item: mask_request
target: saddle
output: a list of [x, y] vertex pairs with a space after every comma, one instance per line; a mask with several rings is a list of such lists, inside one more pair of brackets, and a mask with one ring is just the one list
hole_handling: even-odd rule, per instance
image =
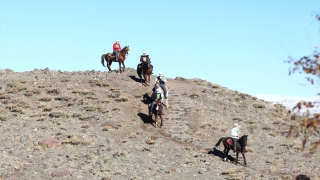
[[[115, 57], [116, 54], [114, 52], [110, 52], [109, 55], [111, 57]], [[118, 58], [119, 60], [120, 53], [118, 54]], [[114, 60], [117, 62], [119, 61]]]
[[232, 146], [233, 146], [233, 142], [232, 138], [229, 138], [227, 141], [228, 144]]

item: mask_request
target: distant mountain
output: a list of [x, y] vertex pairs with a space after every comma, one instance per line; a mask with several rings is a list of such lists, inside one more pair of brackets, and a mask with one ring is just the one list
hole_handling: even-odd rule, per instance
[[[314, 102], [315, 104], [316, 105], [312, 108], [310, 108], [310, 113], [312, 114], [316, 113], [320, 113], [320, 97], [314, 96], [316, 97], [307, 97], [291, 96], [273, 95], [264, 94], [260, 94], [255, 96], [256, 97], [259, 99], [260, 99], [271, 102], [275, 104], [281, 104], [285, 106], [290, 110], [292, 110], [297, 104], [298, 103], [302, 101], [309, 102]], [[300, 110], [299, 114], [303, 115], [306, 113], [306, 109], [304, 108]], [[298, 112], [296, 108], [294, 112]]]

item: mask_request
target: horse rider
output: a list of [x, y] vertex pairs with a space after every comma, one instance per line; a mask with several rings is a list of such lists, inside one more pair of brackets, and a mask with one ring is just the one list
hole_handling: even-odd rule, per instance
[[154, 92], [151, 96], [151, 101], [152, 101], [150, 106], [149, 113], [150, 117], [152, 115], [152, 111], [155, 104], [156, 104], [156, 100], [158, 99], [161, 100], [162, 98], [161, 93], [160, 95], [160, 90], [157, 89], [156, 92]]
[[156, 82], [153, 88], [152, 87], [152, 92], [156, 92], [156, 91], [160, 86], [158, 85], [160, 84]]
[[121, 50], [121, 46], [119, 40], [117, 40], [113, 45], [113, 54], [115, 54], [115, 58], [117, 62], [118, 60], [118, 55]]
[[[141, 55], [140, 60], [141, 63], [146, 62], [147, 62], [148, 59], [149, 61], [149, 55], [146, 54], [146, 52], [143, 52], [143, 55]], [[150, 61], [150, 63], [151, 63], [151, 62]]]
[[234, 128], [232, 128], [231, 133], [232, 138], [233, 142], [233, 152], [237, 151], [236, 150], [237, 140], [238, 142], [239, 136], [239, 132], [240, 132], [239, 130], [240, 126], [236, 123]]
[[159, 82], [160, 86], [163, 90], [165, 100], [166, 98], [167, 100], [167, 92], [165, 84], [167, 81], [166, 77], [162, 75], [164, 74], [160, 73], [159, 72], [159, 76], [155, 79], [157, 80], [154, 81]]

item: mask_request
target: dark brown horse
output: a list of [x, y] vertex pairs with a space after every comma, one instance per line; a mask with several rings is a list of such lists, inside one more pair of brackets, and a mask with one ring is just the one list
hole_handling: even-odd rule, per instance
[[153, 69], [153, 66], [151, 64], [151, 59], [147, 59], [146, 63], [140, 64], [138, 64], [137, 69], [137, 73], [140, 78], [141, 84], [142, 82], [142, 76], [143, 74], [145, 84], [148, 85], [150, 85], [150, 77], [152, 73]]
[[[107, 63], [107, 67], [109, 70], [110, 73], [111, 69], [110, 67], [113, 61], [116, 62], [120, 62], [119, 63], [119, 71], [120, 73], [126, 71], [125, 70], [125, 66], [124, 62], [126, 58], [126, 54], [127, 55], [129, 54], [129, 50], [130, 50], [129, 46], [126, 46], [119, 52], [118, 57], [119, 55], [118, 60], [119, 61], [116, 61], [115, 55], [114, 57], [112, 54], [112, 53], [103, 54], [101, 57], [101, 62], [104, 67], [105, 67], [104, 63], [104, 59]], [[121, 69], [121, 63], [123, 67], [123, 71]]]
[[[162, 126], [163, 121], [162, 114], [162, 108], [161, 101], [158, 99], [155, 100], [156, 104], [153, 107], [152, 111], [151, 109], [152, 115], [153, 113], [155, 117], [155, 121], [154, 119], [156, 125], [155, 125], [157, 129], [157, 126], [161, 128]], [[158, 117], [159, 115], [161, 122], [160, 121], [160, 126], [158, 126], [157, 116]], [[151, 117], [152, 119], [152, 116]]]
[[[245, 153], [245, 147], [247, 144], [247, 139], [248, 135], [243, 135], [238, 141], [236, 147], [236, 165], [238, 162], [238, 158], [239, 152], [241, 153], [244, 159], [244, 163], [246, 166], [246, 161], [244, 153]], [[233, 142], [231, 137], [221, 137], [217, 143], [216, 142], [215, 148], [219, 146], [221, 142], [223, 142], [224, 148], [224, 153], [225, 155], [224, 160], [227, 160], [228, 153], [233, 147]]]

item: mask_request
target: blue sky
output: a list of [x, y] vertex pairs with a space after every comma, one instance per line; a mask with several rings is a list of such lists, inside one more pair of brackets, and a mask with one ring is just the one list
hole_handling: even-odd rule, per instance
[[[320, 0], [245, 0], [241, 1], [221, 0], [156, 0], [152, 1], [142, 0], [89, 0], [0, 0], [0, 69], [9, 68], [19, 72], [48, 68], [57, 70], [70, 71], [100, 70], [107, 71], [100, 63], [101, 55], [112, 51], [112, 45], [118, 38], [122, 46], [129, 45], [131, 49], [125, 63], [127, 67], [136, 68], [141, 54], [145, 51], [151, 57], [155, 75], [161, 72], [169, 78], [181, 77], [190, 78], [199, 78], [242, 92], [253, 95], [262, 94], [268, 94], [292, 96], [315, 96], [320, 90], [319, 86], [310, 86], [303, 75], [295, 74], [289, 77], [288, 72], [290, 65], [283, 62], [290, 56], [298, 59], [305, 55], [310, 55], [316, 46], [320, 45], [320, 23], [314, 18], [315, 12], [320, 12]], [[118, 64], [113, 62], [111, 69], [118, 69]]]

